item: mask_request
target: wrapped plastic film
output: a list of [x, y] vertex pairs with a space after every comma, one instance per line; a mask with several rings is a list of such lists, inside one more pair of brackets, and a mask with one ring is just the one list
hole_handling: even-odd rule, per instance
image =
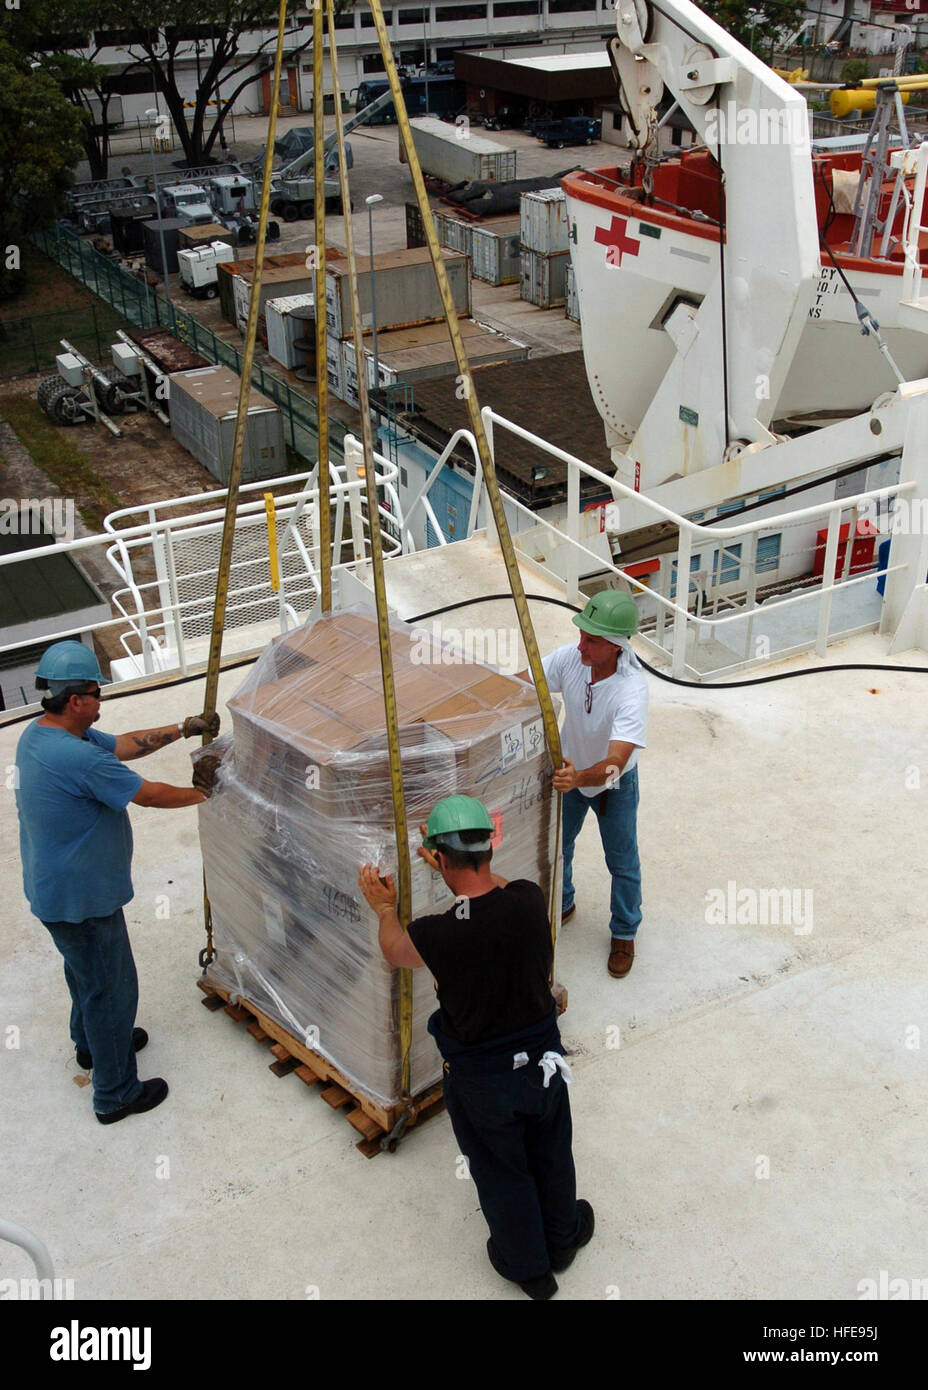
[[[223, 758], [212, 797], [200, 807], [200, 833], [217, 955], [210, 972], [217, 981], [263, 1010], [306, 1045], [328, 1058], [357, 1087], [385, 1106], [399, 1101], [401, 1060], [396, 972], [381, 958], [376, 919], [358, 889], [358, 866], [368, 861], [395, 875], [397, 862], [376, 618], [357, 608], [335, 613], [273, 641], [229, 704], [234, 731], [207, 750]], [[481, 798], [495, 821], [493, 869], [508, 878], [532, 878], [547, 892], [553, 868], [555, 799], [535, 688], [462, 656], [421, 631], [394, 620], [390, 623], [411, 862], [413, 917], [448, 909], [454, 900], [441, 879], [416, 854], [420, 826], [437, 800], [458, 791]], [[430, 976], [414, 971], [411, 1088], [416, 1095], [441, 1076], [441, 1060], [425, 1024], [436, 1003]]]

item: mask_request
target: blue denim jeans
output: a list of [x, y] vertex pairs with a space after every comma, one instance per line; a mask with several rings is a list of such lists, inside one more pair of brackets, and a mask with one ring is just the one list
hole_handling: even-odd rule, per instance
[[64, 971], [72, 1001], [70, 1033], [76, 1049], [89, 1051], [93, 1057], [94, 1108], [97, 1113], [110, 1113], [134, 1101], [141, 1092], [132, 1037], [138, 1002], [137, 974], [122, 909], [108, 916], [88, 919], [80, 923], [44, 922], [64, 960]]
[[518, 1282], [542, 1277], [550, 1269], [550, 1252], [572, 1245], [579, 1232], [575, 1174], [571, 1148], [572, 1127], [567, 1087], [559, 1072], [552, 1075], [545, 1089], [542, 1071], [536, 1060], [507, 1073], [481, 1077], [461, 1076], [454, 1061], [445, 1065], [444, 1100], [460, 1150], [468, 1158], [469, 1168], [497, 1253], [501, 1274]]
[[575, 892], [572, 876], [574, 845], [586, 815], [592, 809], [596, 815], [607, 867], [612, 875], [610, 932], [613, 938], [634, 939], [641, 920], [641, 875], [637, 843], [638, 773], [636, 767], [622, 775], [617, 787], [589, 799], [577, 788], [563, 796], [563, 861], [562, 912], [573, 906]]

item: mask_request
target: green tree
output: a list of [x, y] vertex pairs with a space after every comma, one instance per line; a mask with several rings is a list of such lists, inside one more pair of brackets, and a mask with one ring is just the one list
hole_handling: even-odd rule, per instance
[[[125, 0], [115, 6], [119, 13], [118, 26], [140, 32], [138, 40], [127, 47], [132, 61], [150, 70], [154, 87], [161, 95], [181, 141], [188, 163], [194, 167], [208, 162], [233, 103], [244, 88], [256, 80], [255, 61], [266, 68], [273, 64], [279, 8], [277, 0], [202, 0], [193, 8], [187, 0]], [[196, 57], [197, 82], [189, 128], [183, 96], [178, 85], [178, 62], [193, 44]], [[306, 18], [288, 20], [289, 39], [285, 56], [288, 63], [312, 46], [312, 22]], [[267, 32], [259, 41], [259, 30]]]
[[700, 0], [700, 8], [746, 47], [757, 53], [767, 52], [795, 33], [806, 17], [807, 7], [803, 0]]
[[[23, 57], [28, 59], [33, 70], [41, 70], [53, 79], [70, 102], [82, 114], [81, 139], [92, 179], [101, 179], [107, 176], [110, 123], [109, 111], [114, 93], [111, 86], [113, 71], [95, 62], [103, 47], [95, 39], [95, 27], [106, 21], [106, 0], [28, 0], [28, 4], [10, 12], [7, 34], [11, 43]], [[128, 71], [134, 64], [122, 65], [121, 72]]]
[[0, 38], [0, 298], [9, 298], [21, 289], [25, 279], [20, 267], [22, 246], [31, 231], [49, 225], [61, 211], [64, 193], [73, 181], [73, 171], [81, 157], [81, 117], [51, 77], [36, 69], [4, 38]]

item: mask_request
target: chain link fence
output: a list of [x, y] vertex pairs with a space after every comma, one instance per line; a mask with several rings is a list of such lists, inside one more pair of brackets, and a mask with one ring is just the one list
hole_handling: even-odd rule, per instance
[[[233, 344], [222, 339], [187, 312], [88, 244], [68, 228], [60, 225], [34, 236], [34, 244], [100, 298], [104, 305], [73, 311], [86, 321], [74, 337], [65, 330], [69, 312], [43, 316], [39, 332], [44, 357], [39, 354], [39, 342], [33, 347], [36, 319], [0, 325], [0, 376], [22, 374], [54, 366], [58, 340], [63, 335], [97, 361], [110, 360], [109, 345], [117, 328], [127, 324], [142, 328], [164, 327], [212, 362], [229, 367], [241, 376], [243, 353]], [[259, 364], [253, 364], [252, 385], [281, 408], [288, 445], [301, 458], [314, 465], [318, 449], [317, 409], [314, 401], [291, 388], [281, 377]], [[342, 462], [346, 425], [332, 417], [329, 425], [331, 462]], [[3, 335], [13, 330], [7, 344]]]
[[0, 321], [0, 381], [30, 375], [55, 371], [55, 357], [61, 352], [60, 339], [65, 338], [87, 357], [96, 361], [109, 360], [109, 347], [118, 328], [126, 328], [127, 321], [108, 305], [92, 303], [86, 306], [21, 319]]

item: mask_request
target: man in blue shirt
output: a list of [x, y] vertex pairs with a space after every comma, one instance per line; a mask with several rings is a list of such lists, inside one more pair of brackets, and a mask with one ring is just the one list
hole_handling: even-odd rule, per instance
[[37, 685], [48, 692], [42, 699], [44, 714], [27, 727], [17, 746], [17, 801], [25, 892], [33, 912], [47, 928], [61, 954], [72, 1000], [71, 1033], [79, 1065], [93, 1068], [94, 1108], [99, 1122], [108, 1124], [155, 1107], [169, 1094], [162, 1078], [139, 1082], [134, 1054], [148, 1041], [145, 1031], [134, 1026], [138, 997], [137, 976], [122, 909], [134, 894], [131, 879], [132, 835], [127, 804], [164, 808], [194, 805], [206, 800], [207, 790], [148, 781], [123, 765], [184, 737], [218, 731], [218, 717], [193, 716], [178, 724], [114, 736], [91, 727], [99, 720], [102, 676], [94, 654], [79, 642], [63, 641], [47, 649], [37, 669]]

